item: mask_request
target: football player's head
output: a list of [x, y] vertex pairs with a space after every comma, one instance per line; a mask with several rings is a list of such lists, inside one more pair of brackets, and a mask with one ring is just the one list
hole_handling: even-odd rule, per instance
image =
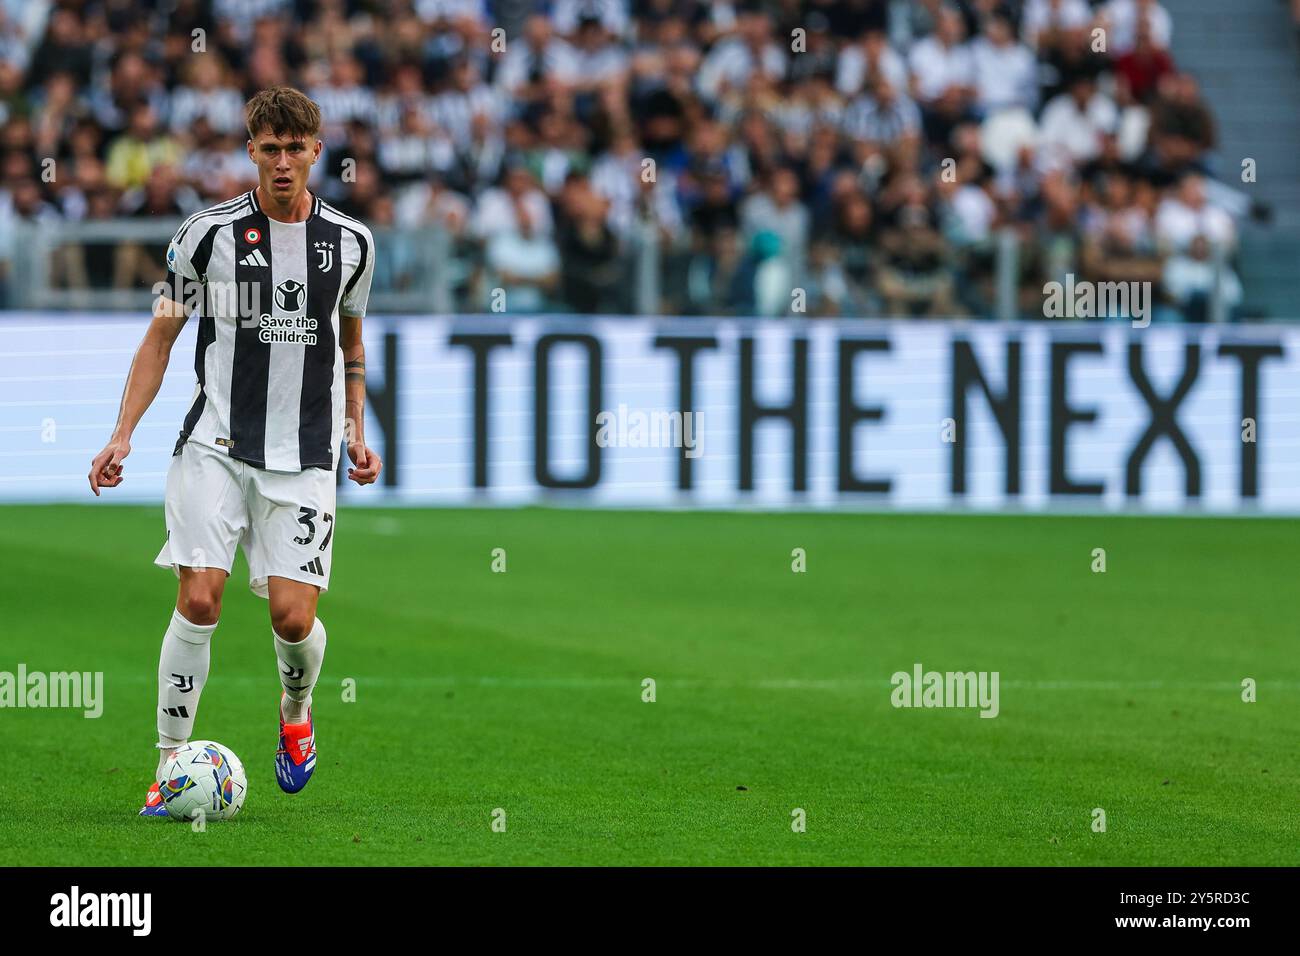
[[257, 166], [262, 194], [281, 202], [291, 203], [305, 190], [311, 167], [317, 162], [322, 150], [320, 139], [321, 114], [318, 105], [298, 90], [286, 87], [272, 87], [257, 94], [246, 105], [249, 156]]

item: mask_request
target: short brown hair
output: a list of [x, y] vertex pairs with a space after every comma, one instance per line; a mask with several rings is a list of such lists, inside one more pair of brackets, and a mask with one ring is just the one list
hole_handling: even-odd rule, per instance
[[247, 128], [250, 140], [255, 139], [258, 133], [268, 129], [274, 136], [318, 136], [321, 124], [321, 113], [317, 104], [298, 90], [288, 87], [272, 87], [258, 93], [247, 103], [245, 108]]

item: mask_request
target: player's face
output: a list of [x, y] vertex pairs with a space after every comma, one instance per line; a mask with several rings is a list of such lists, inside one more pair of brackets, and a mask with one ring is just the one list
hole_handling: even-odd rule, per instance
[[290, 202], [305, 190], [311, 167], [318, 159], [322, 148], [320, 141], [315, 136], [276, 135], [270, 132], [262, 132], [253, 140], [249, 142], [249, 153], [259, 170], [259, 182], [263, 192], [281, 201]]

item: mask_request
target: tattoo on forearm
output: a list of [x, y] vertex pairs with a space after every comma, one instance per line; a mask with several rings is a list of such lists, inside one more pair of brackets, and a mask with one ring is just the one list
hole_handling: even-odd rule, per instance
[[345, 362], [345, 380], [350, 379], [355, 379], [364, 381], [365, 375], [365, 363], [362, 359]]

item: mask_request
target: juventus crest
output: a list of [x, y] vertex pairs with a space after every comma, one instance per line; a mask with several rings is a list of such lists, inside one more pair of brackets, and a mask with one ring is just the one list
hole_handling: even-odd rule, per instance
[[334, 243], [327, 241], [319, 241], [314, 243], [315, 250], [318, 256], [317, 266], [321, 272], [327, 273], [333, 268], [334, 256]]

